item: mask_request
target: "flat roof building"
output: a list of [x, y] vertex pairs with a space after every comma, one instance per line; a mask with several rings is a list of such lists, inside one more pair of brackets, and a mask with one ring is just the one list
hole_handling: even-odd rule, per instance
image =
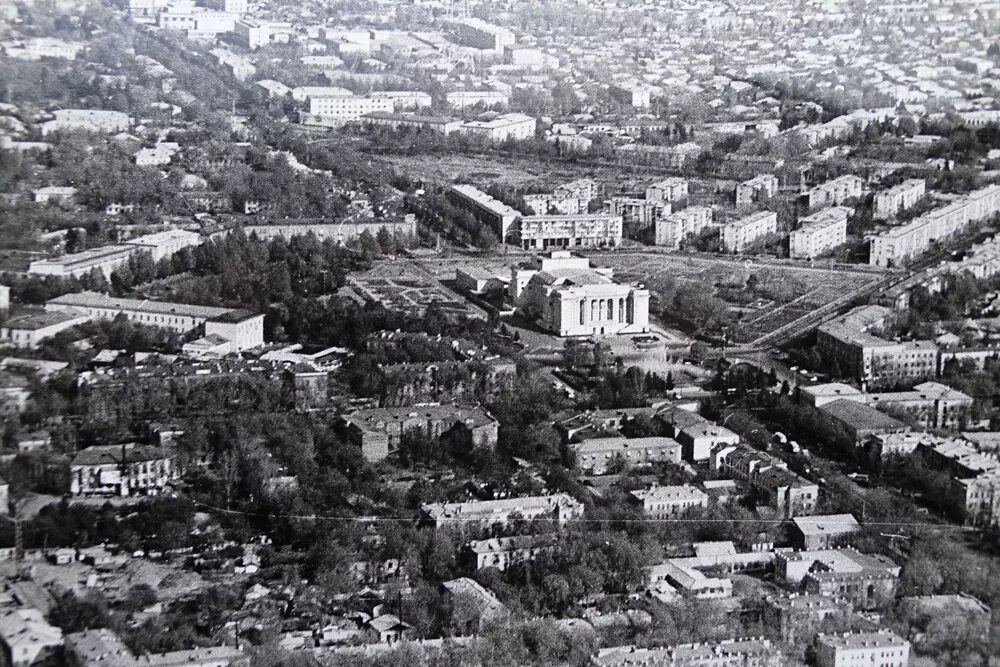
[[737, 253], [742, 252], [759, 240], [777, 231], [777, 218], [776, 213], [769, 211], [761, 211], [723, 225], [720, 229], [720, 246], [723, 251]]
[[909, 661], [910, 643], [888, 630], [881, 630], [876, 632], [832, 635], [820, 634], [816, 639], [816, 667], [855, 667], [859, 665], [878, 665], [882, 667], [908, 667]]
[[909, 179], [887, 190], [875, 194], [873, 216], [877, 219], [887, 220], [895, 218], [899, 214], [915, 205], [926, 193], [926, 183], [924, 179]]
[[132, 254], [140, 250], [139, 246], [129, 245], [113, 245], [95, 248], [50, 259], [36, 260], [31, 262], [28, 269], [30, 274], [80, 278], [89, 274], [96, 269], [108, 279], [113, 271], [127, 264]]
[[832, 249], [845, 243], [847, 239], [847, 222], [851, 209], [840, 206], [823, 209], [799, 220], [800, 226], [790, 234], [790, 257], [796, 259], [812, 259]]

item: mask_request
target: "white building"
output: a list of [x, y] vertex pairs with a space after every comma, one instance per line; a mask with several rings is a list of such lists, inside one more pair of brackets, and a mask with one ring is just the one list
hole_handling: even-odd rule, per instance
[[567, 450], [574, 455], [577, 465], [584, 474], [595, 475], [602, 475], [606, 473], [610, 464], [618, 460], [626, 467], [641, 466], [657, 462], [666, 462], [680, 464], [682, 458], [681, 451], [683, 446], [674, 439], [663, 437], [651, 437], [629, 438], [616, 436], [591, 438], [567, 445]]
[[649, 518], [664, 519], [675, 518], [694, 508], [705, 508], [708, 504], [708, 495], [703, 491], [693, 486], [687, 485], [655, 487], [647, 490], [635, 490], [630, 493], [636, 500], [642, 504], [644, 514]]
[[520, 140], [534, 137], [536, 130], [536, 120], [529, 116], [519, 113], [503, 114], [492, 120], [484, 121], [470, 121], [465, 123], [459, 128], [459, 132], [468, 136], [476, 136], [494, 142], [502, 142], [508, 140]]
[[910, 643], [890, 631], [879, 631], [875, 632], [834, 634], [820, 634], [816, 639], [816, 667], [858, 667], [862, 665], [885, 667], [908, 667], [909, 661]]
[[394, 109], [394, 104], [392, 98], [380, 97], [360, 97], [349, 95], [309, 96], [310, 115], [344, 122], [357, 120], [370, 113], [382, 112], [391, 113]]
[[264, 21], [249, 19], [235, 21], [233, 33], [239, 43], [252, 50], [271, 44], [286, 44], [290, 42], [293, 29], [290, 23]]
[[844, 175], [811, 188], [806, 194], [809, 208], [813, 209], [840, 205], [850, 200], [860, 198], [863, 190], [863, 179], [853, 175]]
[[685, 201], [688, 197], [688, 183], [685, 179], [677, 177], [672, 177], [658, 182], [654, 183], [647, 187], [646, 192], [646, 200], [650, 202], [669, 202], [671, 203]]
[[746, 181], [739, 183], [736, 190], [736, 205], [739, 207], [747, 206], [754, 202], [773, 197], [778, 191], [779, 183], [777, 177], [771, 174], [760, 174]]
[[451, 106], [458, 109], [463, 109], [481, 104], [486, 107], [501, 106], [505, 106], [509, 105], [510, 99], [509, 95], [503, 92], [494, 90], [488, 90], [486, 91], [459, 91], [451, 92], [446, 94], [446, 102]]
[[925, 179], [909, 179], [900, 184], [893, 187], [888, 190], [877, 193], [874, 198], [874, 210], [873, 214], [876, 219], [893, 219], [901, 212], [911, 207], [925, 195], [926, 189]]
[[845, 207], [837, 206], [821, 210], [800, 220], [800, 227], [790, 234], [790, 257], [797, 259], [812, 259], [825, 252], [846, 242], [847, 236], [847, 222], [851, 209]]
[[423, 505], [422, 510], [427, 519], [437, 528], [449, 526], [465, 527], [471, 523], [478, 523], [485, 526], [497, 524], [505, 525], [515, 514], [526, 520], [550, 520], [561, 526], [570, 520], [582, 516], [584, 511], [584, 505], [567, 494], [555, 494], [546, 496], [535, 496], [512, 498], [488, 501], [473, 501], [462, 503], [435, 503]]
[[651, 201], [643, 198], [627, 197], [612, 197], [607, 203], [610, 214], [623, 216], [624, 221], [637, 223], [643, 226], [654, 224], [660, 219], [672, 213], [672, 203], [664, 201]]
[[591, 268], [587, 259], [575, 257], [564, 251], [553, 251], [549, 257], [536, 258], [534, 262], [512, 269], [511, 294], [519, 309], [528, 317], [537, 319], [542, 327], [560, 336], [615, 335], [649, 332], [649, 291], [643, 288], [617, 283], [613, 279], [613, 270]]
[[432, 104], [432, 98], [430, 94], [420, 91], [379, 91], [370, 93], [369, 97], [373, 99], [388, 99], [392, 101], [394, 111], [398, 111], [430, 107]]
[[670, 214], [655, 221], [655, 245], [678, 249], [682, 241], [690, 235], [698, 235], [706, 228], [713, 224], [713, 211], [710, 207], [696, 206], [691, 206]]
[[61, 109], [53, 112], [54, 119], [41, 124], [40, 128], [43, 136], [60, 131], [69, 131], [78, 130], [111, 134], [125, 131], [129, 129], [131, 120], [128, 114], [116, 111], [85, 109]]
[[63, 641], [63, 635], [60, 629], [49, 624], [39, 610], [28, 607], [22, 607], [5, 610], [0, 614], [0, 642], [3, 646], [2, 657], [4, 664], [10, 667], [31, 667], [40, 665], [61, 664]]
[[179, 145], [174, 142], [160, 142], [151, 147], [147, 147], [141, 148], [133, 154], [137, 166], [161, 166], [169, 164], [174, 156], [180, 149]]
[[726, 252], [740, 253], [757, 241], [777, 231], [777, 218], [775, 212], [761, 211], [724, 225], [720, 229], [720, 240], [721, 248]]
[[29, 265], [28, 273], [39, 275], [51, 275], [63, 277], [74, 277], [78, 278], [89, 274], [95, 269], [99, 270], [106, 278], [116, 269], [128, 263], [130, 256], [140, 249], [136, 246], [128, 245], [114, 245], [101, 247], [61, 256], [57, 258], [32, 261]]
[[869, 264], [885, 267], [895, 266], [926, 251], [934, 241], [942, 241], [963, 230], [969, 225], [991, 217], [1000, 211], [1000, 185], [991, 185], [968, 194], [943, 207], [931, 211], [902, 226], [895, 227], [871, 239]]
[[460, 44], [479, 49], [491, 51], [498, 55], [502, 55], [506, 47], [513, 46], [515, 42], [515, 34], [510, 30], [498, 25], [489, 23], [481, 19], [469, 17], [457, 20], [452, 23], [454, 37]]
[[533, 249], [546, 250], [552, 248], [610, 247], [616, 247], [621, 244], [623, 235], [622, 217], [597, 213], [593, 214], [583, 213], [568, 215], [538, 215], [521, 217], [519, 229], [520, 240], [523, 250]]
[[520, 212], [494, 198], [471, 185], [465, 184], [459, 184], [452, 187], [448, 192], [449, 196], [461, 206], [468, 209], [479, 219], [487, 223], [500, 237], [506, 243], [516, 229], [516, 224], [521, 216]]
[[70, 464], [70, 495], [155, 495], [162, 491], [171, 480], [177, 478], [178, 472], [174, 466], [174, 457], [160, 447], [144, 446], [132, 443], [123, 445], [111, 445], [90, 447], [77, 452]]
[[41, 312], [18, 316], [7, 320], [0, 328], [0, 344], [25, 349], [35, 349], [43, 341], [65, 330], [88, 321], [89, 317], [83, 313], [75, 311], [57, 312]]

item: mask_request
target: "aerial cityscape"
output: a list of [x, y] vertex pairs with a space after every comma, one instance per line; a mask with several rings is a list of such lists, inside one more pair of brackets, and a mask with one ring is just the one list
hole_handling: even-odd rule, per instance
[[1000, 667], [1000, 512], [1000, 0], [2, 0], [0, 21], [0, 667], [525, 667]]

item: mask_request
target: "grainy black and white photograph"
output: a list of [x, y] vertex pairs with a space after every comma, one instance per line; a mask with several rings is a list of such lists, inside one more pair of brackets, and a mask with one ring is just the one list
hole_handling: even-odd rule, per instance
[[1000, 0], [0, 0], [0, 667], [1000, 667]]

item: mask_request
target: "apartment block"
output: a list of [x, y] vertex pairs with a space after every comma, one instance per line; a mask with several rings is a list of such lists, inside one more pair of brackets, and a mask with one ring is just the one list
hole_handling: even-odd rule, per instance
[[630, 667], [649, 666], [678, 667], [682, 666], [703, 667], [778, 667], [784, 663], [781, 654], [767, 639], [741, 639], [699, 644], [685, 644], [660, 648], [641, 648], [634, 646], [621, 646], [601, 649], [591, 662], [595, 667]]
[[479, 49], [492, 51], [499, 55], [503, 55], [505, 48], [513, 46], [515, 42], [515, 34], [510, 30], [498, 25], [487, 22], [481, 19], [469, 17], [451, 22], [453, 34], [459, 44]]
[[135, 246], [150, 253], [154, 262], [169, 257], [187, 247], [192, 247], [200, 244], [202, 239], [199, 233], [178, 229], [173, 229], [133, 238], [124, 242], [125, 245]]
[[690, 235], [698, 235], [706, 228], [713, 224], [713, 211], [710, 207], [696, 206], [691, 206], [655, 220], [655, 245], [678, 249], [682, 241]]
[[809, 209], [824, 208], [830, 206], [838, 206], [848, 201], [860, 198], [863, 191], [863, 179], [853, 175], [845, 175], [811, 188], [806, 194]]
[[79, 278], [87, 275], [96, 269], [108, 279], [115, 269], [127, 264], [132, 254], [141, 249], [137, 246], [131, 245], [112, 245], [87, 250], [76, 253], [67, 254], [57, 258], [32, 261], [29, 266], [28, 273], [32, 274]]
[[909, 179], [885, 191], [876, 193], [874, 200], [874, 207], [873, 214], [876, 219], [889, 220], [894, 218], [900, 213], [912, 207], [926, 194], [926, 183], [924, 179]]
[[464, 184], [451, 186], [448, 192], [449, 197], [460, 206], [469, 210], [477, 218], [489, 225], [498, 235], [503, 242], [507, 242], [517, 230], [516, 222], [522, 217], [520, 212], [487, 194], [472, 185]]
[[621, 216], [625, 222], [634, 223], [644, 226], [654, 224], [658, 220], [672, 212], [672, 206], [670, 202], [656, 201], [650, 201], [646, 199], [633, 197], [614, 197], [607, 201], [610, 214]]
[[839, 206], [823, 209], [799, 220], [800, 226], [790, 234], [790, 257], [797, 259], [812, 259], [846, 242], [847, 238], [847, 220], [852, 209]]
[[484, 91], [457, 91], [447, 93], [445, 97], [447, 104], [457, 109], [463, 109], [480, 105], [487, 107], [504, 106], [508, 106], [510, 102], [510, 96], [502, 91], [492, 90]]
[[706, 508], [708, 504], [708, 495], [696, 487], [688, 485], [655, 487], [651, 489], [632, 491], [630, 495], [641, 505], [645, 516], [650, 518], [661, 519], [676, 518], [695, 508]]
[[815, 639], [816, 667], [856, 667], [860, 665], [877, 665], [881, 667], [908, 667], [909, 661], [910, 643], [888, 630], [881, 630], [876, 632], [862, 633], [847, 633], [835, 635], [821, 634]]
[[615, 247], [621, 245], [623, 234], [622, 217], [605, 214], [592, 214], [584, 213], [565, 215], [543, 215], [525, 216], [521, 218], [519, 231], [522, 248], [526, 250], [530, 249], [545, 250], [555, 248], [569, 249], [587, 247]]
[[902, 226], [895, 227], [871, 239], [869, 263], [876, 266], [889, 267], [897, 266], [929, 249], [934, 242], [944, 242], [954, 235], [963, 231], [970, 225], [989, 218], [1000, 212], [1000, 185], [992, 185], [968, 194], [943, 207], [931, 211]]
[[68, 311], [64, 312], [41, 312], [17, 316], [6, 320], [0, 327], [0, 345], [7, 345], [24, 349], [36, 349], [42, 341], [54, 336], [60, 332], [86, 322], [90, 319], [86, 314], [78, 311]]
[[782, 517], [787, 518], [810, 514], [815, 511], [819, 496], [818, 486], [787, 469], [787, 464], [780, 460], [744, 445], [724, 447], [712, 453], [712, 468], [728, 475], [733, 478], [748, 482], [753, 490], [757, 494]]
[[724, 252], [741, 253], [756, 242], [777, 231], [777, 217], [774, 212], [766, 211], [761, 211], [724, 225], [720, 229], [720, 246]]
[[462, 124], [458, 131], [462, 134], [469, 136], [479, 137], [488, 141], [500, 143], [509, 140], [520, 140], [534, 137], [536, 129], [536, 120], [524, 114], [516, 113], [510, 113], [501, 115], [492, 120], [484, 121], [470, 121]]
[[680, 464], [682, 445], [675, 440], [664, 437], [650, 437], [628, 438], [616, 436], [591, 438], [568, 444], [567, 449], [575, 458], [576, 464], [585, 475], [604, 475], [614, 463], [620, 463], [623, 468], [637, 467], [659, 462]]
[[824, 595], [849, 602], [854, 609], [870, 610], [884, 608], [892, 604], [901, 568], [885, 556], [862, 553], [852, 548], [778, 552], [775, 561], [775, 579], [789, 586], [798, 587], [804, 592], [815, 595]]
[[752, 203], [773, 197], [778, 192], [779, 182], [776, 176], [772, 174], [761, 174], [738, 184], [736, 190], [736, 207], [743, 207], [748, 206]]
[[173, 455], [161, 448], [130, 443], [125, 445], [94, 446], [81, 450], [74, 455], [70, 463], [70, 486], [68, 490], [71, 495], [111, 495], [115, 496], [156, 495], [163, 491], [171, 481], [179, 476]]
[[687, 180], [677, 177], [672, 177], [649, 185], [646, 190], [646, 200], [652, 202], [666, 202], [675, 203], [685, 201], [688, 197], [688, 184]]
[[516, 516], [528, 521], [537, 520], [553, 522], [559, 526], [584, 515], [584, 505], [567, 494], [562, 494], [509, 498], [497, 500], [475, 501], [460, 503], [435, 503], [423, 505], [422, 511], [426, 519], [436, 528], [453, 526], [462, 527], [471, 523], [489, 526], [496, 524], [505, 525]]
[[404, 438], [414, 435], [446, 445], [466, 453], [477, 447], [492, 447], [496, 445], [498, 434], [498, 422], [482, 408], [451, 405], [433, 405], [428, 406], [372, 408], [359, 410], [343, 417], [343, 425], [349, 439], [357, 445], [367, 460], [380, 461], [398, 450]]
[[656, 414], [656, 420], [663, 424], [669, 436], [681, 443], [683, 448], [682, 453], [684, 459], [692, 462], [708, 460], [713, 449], [725, 445], [737, 445], [740, 439], [738, 434], [703, 417], [695, 412], [670, 405]]
[[371, 113], [392, 113], [394, 109], [393, 99], [381, 97], [362, 97], [351, 95], [332, 95], [328, 96], [310, 96], [309, 101], [309, 115], [332, 120], [346, 122], [358, 120]]
[[551, 534], [542, 534], [493, 538], [489, 539], [470, 542], [465, 548], [466, 560], [474, 564], [476, 570], [480, 570], [488, 567], [503, 571], [512, 565], [532, 561], [539, 555], [555, 550], [558, 544], [558, 536]]

